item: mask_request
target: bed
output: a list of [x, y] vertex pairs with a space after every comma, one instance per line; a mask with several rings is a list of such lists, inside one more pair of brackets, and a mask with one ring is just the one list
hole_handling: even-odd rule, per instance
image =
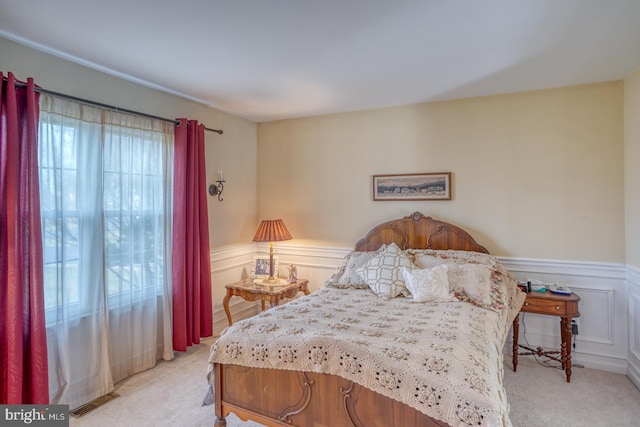
[[517, 288], [515, 277], [466, 231], [452, 224], [416, 213], [375, 226], [359, 241], [333, 276], [318, 291], [229, 326], [212, 346], [209, 362], [208, 378], [214, 390], [215, 427], [226, 427], [225, 418], [231, 411], [243, 420], [252, 420], [267, 426], [453, 426], [483, 425], [492, 426], [510, 426], [509, 409], [502, 383], [503, 373], [502, 349], [511, 324], [526, 297]]

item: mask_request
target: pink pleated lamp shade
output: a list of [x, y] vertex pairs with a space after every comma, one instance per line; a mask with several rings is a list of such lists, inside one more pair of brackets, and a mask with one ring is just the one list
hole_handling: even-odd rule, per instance
[[277, 219], [273, 220], [262, 220], [252, 241], [259, 242], [269, 242], [291, 240], [292, 236], [281, 219]]

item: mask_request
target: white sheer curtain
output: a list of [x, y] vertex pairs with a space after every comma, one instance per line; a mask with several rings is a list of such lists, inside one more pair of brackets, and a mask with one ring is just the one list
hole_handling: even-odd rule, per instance
[[39, 154], [44, 256], [46, 313], [49, 351], [49, 378], [51, 403], [67, 403], [74, 408], [111, 391], [114, 383], [130, 375], [152, 367], [159, 358], [172, 359], [170, 270], [173, 143], [173, 124], [104, 110], [53, 96], [43, 94], [40, 100]]

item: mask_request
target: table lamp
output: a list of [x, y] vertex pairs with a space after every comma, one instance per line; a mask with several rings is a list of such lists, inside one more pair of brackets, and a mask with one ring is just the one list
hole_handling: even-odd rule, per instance
[[279, 279], [274, 276], [274, 266], [273, 257], [274, 253], [273, 244], [274, 241], [280, 241], [291, 240], [292, 236], [281, 219], [274, 220], [262, 220], [253, 239], [254, 242], [269, 242], [269, 277], [263, 280], [263, 283], [278, 283]]

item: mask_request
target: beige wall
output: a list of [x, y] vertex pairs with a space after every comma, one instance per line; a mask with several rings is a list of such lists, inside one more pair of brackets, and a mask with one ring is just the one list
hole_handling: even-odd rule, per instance
[[[111, 76], [0, 38], [0, 70], [14, 72], [19, 79], [31, 76], [44, 88], [165, 117], [185, 116], [199, 120], [210, 127], [224, 129], [223, 136], [207, 132], [207, 169], [212, 180], [217, 169], [224, 169], [227, 182], [222, 204], [210, 197], [209, 206], [212, 247], [251, 241], [258, 219], [282, 216], [298, 242], [348, 248], [374, 224], [417, 211], [460, 224], [497, 255], [520, 257], [624, 262], [624, 183], [627, 179], [627, 229], [639, 231], [640, 197], [628, 183], [639, 181], [629, 166], [630, 159], [638, 160], [638, 120], [630, 123], [630, 117], [638, 117], [640, 76], [631, 76], [623, 83], [617, 82], [409, 106], [264, 123], [257, 125], [211, 108]], [[452, 171], [453, 175], [453, 200], [432, 202], [374, 202], [370, 199], [372, 174], [422, 172]], [[640, 265], [640, 247], [629, 239], [627, 244], [628, 262]], [[623, 177], [623, 128], [626, 133], [627, 177]], [[627, 110], [623, 127], [623, 99]], [[635, 146], [636, 157], [628, 157]]]
[[[377, 223], [406, 215], [417, 210], [434, 217], [452, 221], [470, 232], [494, 254], [502, 256], [570, 260], [624, 262], [623, 91], [622, 81], [566, 88], [407, 106], [263, 123], [258, 125], [258, 213], [260, 218], [282, 217], [298, 242], [329, 246], [348, 247]], [[371, 194], [372, 174], [435, 172], [451, 171], [453, 175], [453, 201], [373, 202]]]
[[167, 118], [185, 117], [198, 120], [210, 128], [223, 129], [224, 135], [205, 131], [206, 138], [207, 174], [210, 181], [215, 180], [217, 169], [224, 169], [226, 181], [222, 204], [213, 197], [209, 197], [209, 207], [211, 247], [223, 245], [249, 242], [254, 235], [257, 218], [256, 196], [257, 130], [256, 124], [212, 108], [111, 76], [15, 43], [0, 37], [0, 68], [4, 73], [13, 72], [18, 79], [24, 80], [33, 76], [37, 84], [46, 89]]
[[625, 185], [626, 243], [626, 263], [640, 269], [640, 140], [640, 68], [625, 79], [624, 84], [624, 119], [625, 141]]

